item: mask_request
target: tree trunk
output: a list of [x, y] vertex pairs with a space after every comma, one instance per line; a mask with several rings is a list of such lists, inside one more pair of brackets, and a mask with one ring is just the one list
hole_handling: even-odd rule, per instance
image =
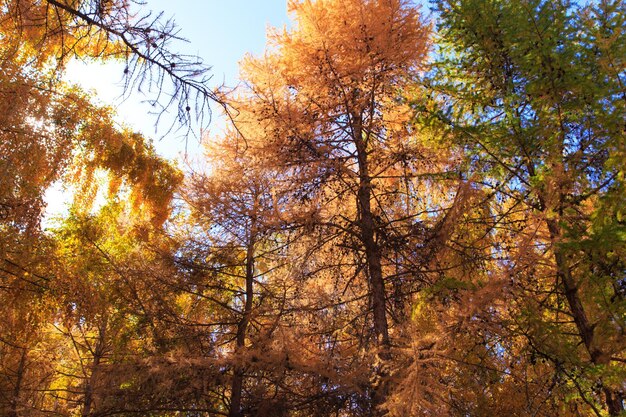
[[85, 382], [85, 394], [83, 404], [83, 409], [81, 415], [83, 417], [89, 417], [92, 413], [94, 384], [97, 380], [97, 369], [105, 353], [106, 345], [106, 337], [108, 320], [105, 316], [104, 320], [99, 329], [99, 334], [92, 365], [90, 375]]
[[374, 328], [378, 346], [383, 347], [383, 355], [387, 355], [386, 351], [390, 344], [386, 314], [386, 300], [381, 261], [382, 256], [380, 248], [375, 238], [376, 232], [376, 226], [371, 207], [372, 184], [369, 169], [367, 144], [363, 136], [362, 118], [360, 114], [352, 114], [353, 133], [357, 152], [359, 175], [359, 180], [357, 196], [357, 204], [359, 216], [358, 223], [360, 230], [361, 239], [365, 249], [367, 269], [371, 292], [370, 296], [372, 303], [374, 322]]
[[[252, 232], [249, 240], [246, 255], [246, 284], [244, 309], [242, 318], [237, 327], [236, 342], [236, 353], [245, 347], [245, 339], [249, 322], [251, 317], [254, 293], [253, 292], [255, 244]], [[229, 417], [241, 417], [241, 402], [244, 378], [244, 367], [241, 365], [235, 365], [231, 387], [231, 393]]]
[[[563, 288], [567, 302], [575, 324], [583, 344], [590, 357], [591, 361], [594, 365], [607, 365], [610, 359], [594, 341], [594, 325], [590, 323], [585, 309], [578, 292], [578, 286], [573, 276], [565, 254], [559, 246], [562, 239], [562, 229], [560, 224], [568, 191], [562, 180], [572, 174], [566, 171], [563, 161], [552, 163], [554, 187], [553, 193], [556, 193], [556, 205], [548, 203], [550, 199], [550, 192], [545, 189], [540, 189], [538, 194], [541, 210], [546, 218], [545, 222], [549, 233], [557, 271], [557, 276]], [[621, 393], [602, 385], [602, 390], [605, 396], [605, 401], [610, 416], [619, 416], [624, 410]], [[560, 126], [562, 137], [558, 150], [559, 159], [564, 153], [565, 147], [565, 128], [561, 122]], [[548, 215], [552, 208], [558, 214], [557, 218]], [[534, 165], [529, 172], [534, 176]]]
[[376, 371], [378, 382], [373, 386], [372, 399], [372, 415], [383, 415], [387, 413], [378, 407], [385, 402], [387, 395], [387, 384], [385, 380], [387, 376], [385, 362], [391, 359], [390, 352], [390, 342], [386, 310], [386, 302], [385, 285], [382, 271], [381, 250], [376, 238], [376, 228], [375, 219], [371, 209], [372, 189], [371, 177], [369, 171], [367, 142], [363, 135], [362, 119], [361, 115], [352, 113], [352, 120], [353, 134], [357, 153], [359, 173], [359, 181], [357, 195], [358, 218], [357, 223], [360, 230], [360, 237], [365, 249], [367, 271], [370, 287], [370, 298], [373, 312], [374, 328], [376, 343], [379, 349], [379, 357], [383, 362]]
[[22, 348], [22, 352], [18, 366], [17, 373], [16, 377], [17, 377], [15, 385], [13, 392], [13, 396], [11, 402], [11, 407], [8, 416], [11, 417], [19, 417], [18, 408], [19, 404], [19, 400], [21, 393], [22, 383], [24, 378], [25, 366], [27, 357], [27, 353], [26, 347]]
[[[589, 321], [585, 310], [581, 300], [578, 294], [578, 287], [574, 279], [571, 274], [571, 270], [562, 251], [558, 246], [561, 236], [561, 229], [556, 219], [548, 219], [546, 222], [550, 235], [557, 271], [557, 276], [563, 287], [568, 305], [579, 334], [593, 364], [598, 365], [608, 365], [609, 359], [594, 342], [594, 327]], [[622, 396], [620, 393], [603, 385], [602, 390], [605, 396], [605, 400], [610, 416], [619, 416], [624, 410]]]

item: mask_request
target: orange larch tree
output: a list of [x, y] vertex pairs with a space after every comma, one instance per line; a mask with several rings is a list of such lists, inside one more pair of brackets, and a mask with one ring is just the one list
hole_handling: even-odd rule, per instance
[[[402, 173], [419, 166], [424, 171], [424, 150], [408, 126], [408, 112], [398, 101], [399, 91], [411, 85], [414, 76], [423, 68], [429, 44], [429, 27], [422, 22], [417, 8], [410, 2], [399, 0], [361, 1], [290, 1], [289, 7], [295, 18], [295, 29], [272, 32], [269, 50], [262, 58], [246, 57], [242, 70], [245, 86], [230, 96], [229, 102], [239, 113], [233, 120], [246, 145], [254, 151], [260, 163], [278, 170], [284, 182], [290, 184], [291, 205], [302, 213], [304, 227], [324, 229], [324, 243], [351, 252], [351, 265], [340, 263], [338, 288], [354, 291], [354, 299], [366, 302], [367, 330], [359, 338], [363, 347], [374, 343], [383, 362], [390, 358], [391, 341], [386, 289], [390, 274], [385, 237], [402, 224], [410, 224], [417, 215], [398, 211], [399, 202], [416, 198], [412, 192], [402, 192]], [[383, 402], [383, 388], [373, 390], [374, 403]], [[320, 279], [329, 279], [327, 274], [312, 273]], [[383, 366], [379, 364], [377, 373], [384, 374]]]

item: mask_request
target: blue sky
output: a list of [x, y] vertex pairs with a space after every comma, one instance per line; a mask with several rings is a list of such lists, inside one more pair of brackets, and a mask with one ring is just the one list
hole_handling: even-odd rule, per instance
[[265, 35], [267, 26], [281, 26], [287, 23], [286, 0], [181, 0], [174, 2], [167, 0], [148, 0], [146, 7], [155, 11], [163, 10], [166, 16], [173, 16], [181, 30], [181, 35], [191, 41], [177, 49], [200, 56], [213, 66], [216, 79], [220, 79], [224, 75], [234, 81], [237, 74], [237, 63], [246, 52], [261, 53], [265, 45]]
[[[157, 13], [163, 10], [165, 18], [173, 17], [180, 29], [179, 35], [190, 42], [172, 45], [172, 49], [180, 53], [197, 55], [212, 67], [213, 85], [235, 86], [238, 81], [238, 63], [246, 53], [263, 54], [266, 42], [266, 31], [268, 26], [281, 27], [289, 23], [286, 8], [286, 0], [179, 0], [175, 2], [167, 0], [148, 0], [144, 7]], [[116, 107], [119, 121], [153, 139], [157, 151], [166, 158], [179, 159], [184, 155], [193, 161], [201, 160], [201, 147], [197, 137], [189, 136], [187, 140], [179, 133], [175, 132], [164, 136], [171, 121], [164, 121], [155, 133], [156, 116], [150, 114], [152, 107], [143, 102], [147, 97], [133, 90], [124, 101], [119, 100], [123, 90], [120, 84], [124, 67], [122, 63], [99, 64], [75, 62], [68, 66], [66, 79], [94, 92], [101, 103]], [[72, 190], [63, 190], [59, 183], [46, 192], [47, 209], [44, 226], [50, 218], [65, 214]], [[225, 123], [220, 117], [219, 109], [215, 109], [213, 119], [209, 127], [209, 132], [219, 132]]]
[[[202, 58], [206, 64], [212, 65], [213, 85], [235, 86], [238, 81], [238, 63], [246, 53], [262, 54], [266, 43], [266, 31], [268, 26], [281, 27], [289, 23], [285, 0], [180, 0], [175, 2], [166, 0], [148, 0], [142, 10], [151, 10], [158, 14], [162, 10], [165, 18], [173, 17], [179, 27], [181, 36], [190, 42], [171, 45], [171, 49], [181, 53], [196, 55]], [[117, 106], [120, 121], [154, 139], [158, 152], [167, 157], [175, 158], [186, 150], [191, 157], [199, 153], [200, 148], [197, 139], [190, 137], [186, 145], [181, 133], [173, 133], [163, 137], [170, 124], [166, 119], [155, 133], [156, 117], [149, 114], [151, 107], [141, 101], [147, 98], [136, 91], [130, 92], [130, 96], [122, 103], [119, 97], [122, 92], [119, 84], [124, 66], [120, 63], [100, 64], [75, 63], [69, 66], [67, 79], [80, 84], [87, 89], [94, 90], [102, 103]], [[211, 132], [219, 131], [224, 123], [219, 116], [219, 109], [215, 109], [213, 121], [209, 127]]]

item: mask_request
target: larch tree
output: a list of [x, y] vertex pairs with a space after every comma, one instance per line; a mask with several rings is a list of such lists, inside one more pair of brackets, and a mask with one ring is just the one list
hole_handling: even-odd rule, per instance
[[234, 130], [226, 131], [223, 138], [212, 138], [207, 147], [208, 174], [192, 174], [188, 185], [185, 199], [192, 209], [191, 221], [201, 230], [194, 238], [199, 242], [190, 250], [206, 254], [203, 261], [193, 262], [209, 273], [200, 275], [208, 282], [198, 282], [197, 293], [215, 292], [215, 297], [223, 300], [218, 307], [224, 316], [223, 335], [218, 343], [225, 347], [235, 342], [229, 357], [232, 364], [232, 377], [229, 396], [229, 416], [236, 417], [243, 415], [243, 408], [250, 410], [254, 402], [260, 399], [245, 399], [246, 374], [254, 371], [249, 361], [250, 351], [261, 348], [255, 345], [266, 343], [262, 336], [267, 307], [262, 304], [264, 298], [271, 298], [277, 295], [270, 290], [273, 284], [266, 279], [267, 270], [272, 270], [273, 275], [278, 276], [281, 265], [279, 254], [284, 246], [274, 234], [280, 230], [280, 223], [275, 220], [275, 200], [272, 193], [272, 172], [258, 165], [244, 148], [239, 133]]
[[183, 294], [172, 282], [179, 277], [170, 256], [177, 246], [149, 221], [134, 218], [131, 207], [118, 201], [104, 206], [96, 214], [74, 213], [56, 232], [57, 241], [55, 271], [57, 277], [53, 290], [57, 306], [54, 323], [49, 331], [51, 339], [58, 340], [56, 354], [65, 360], [56, 361], [55, 379], [48, 393], [48, 411], [63, 414], [79, 413], [84, 416], [131, 412], [148, 413], [158, 410], [195, 409], [199, 411], [212, 410], [203, 392], [206, 388], [205, 378], [215, 378], [211, 365], [197, 361], [199, 355], [194, 346], [201, 341], [189, 341], [183, 323], [185, 316], [180, 299]]
[[[15, 89], [15, 101], [26, 100], [24, 107], [5, 114], [9, 120], [3, 125], [1, 162], [3, 187], [1, 199], [4, 214], [0, 222], [0, 228], [3, 232], [0, 247], [2, 263], [2, 304], [7, 307], [6, 316], [11, 318], [2, 327], [3, 356], [6, 366], [2, 372], [4, 380], [2, 406], [11, 410], [9, 414], [19, 415], [20, 410], [43, 410], [47, 406], [42, 400], [55, 373], [51, 361], [55, 354], [45, 349], [54, 345], [45, 337], [59, 307], [58, 300], [53, 294], [63, 293], [65, 289], [59, 287], [61, 281], [55, 273], [55, 239], [40, 229], [44, 193], [53, 182], [62, 180], [85, 185], [84, 191], [95, 188], [92, 173], [97, 170], [110, 173], [114, 177], [111, 198], [115, 198], [121, 185], [133, 196], [135, 208], [156, 225], [162, 223], [168, 215], [169, 199], [181, 176], [177, 170], [154, 154], [142, 137], [117, 128], [112, 121], [110, 109], [93, 106], [87, 97], [74, 90], [61, 97], [49, 97], [26, 84], [23, 90]], [[82, 212], [90, 211], [88, 206], [82, 206]], [[84, 201], [92, 194], [86, 193]]]
[[[254, 121], [265, 127], [264, 136], [250, 145], [260, 147], [265, 162], [273, 161], [285, 170], [285, 176], [297, 183], [293, 193], [303, 201], [319, 199], [318, 209], [329, 208], [323, 200], [336, 198], [352, 202], [346, 227], [359, 238], [360, 249], [364, 255], [369, 285], [375, 338], [381, 347], [389, 347], [389, 327], [385, 304], [385, 282], [382, 251], [379, 240], [385, 209], [378, 204], [377, 188], [382, 188], [382, 179], [398, 161], [401, 146], [407, 145], [407, 133], [401, 124], [390, 118], [390, 109], [399, 89], [408, 84], [413, 73], [422, 66], [428, 47], [428, 29], [420, 22], [417, 10], [407, 2], [391, 1], [344, 1], [290, 2], [290, 8], [296, 19], [295, 30], [275, 33], [272, 37], [273, 52], [260, 59], [248, 58], [244, 64], [243, 73], [247, 86], [241, 100], [232, 102], [244, 115], [234, 121], [244, 124]], [[340, 220], [341, 214], [320, 221], [330, 223]]]
[[579, 5], [566, 1], [550, 2], [537, 0], [507, 3], [491, 1], [443, 2], [437, 7], [441, 15], [442, 59], [431, 86], [446, 103], [442, 111], [419, 110], [446, 125], [445, 134], [467, 148], [469, 169], [487, 192], [494, 194], [494, 231], [499, 241], [493, 252], [509, 282], [507, 289], [515, 303], [509, 309], [509, 338], [516, 334], [526, 343], [530, 362], [527, 367], [531, 372], [538, 357], [552, 364], [552, 387], [559, 386], [561, 407], [565, 410], [567, 383], [573, 392], [571, 405], [597, 415], [619, 416], [624, 410], [624, 325], [623, 264], [614, 257], [624, 249], [623, 224], [617, 208], [623, 191], [624, 131], [624, 56], [624, 2], [602, 2]]
[[[0, 231], [0, 274], [2, 281], [0, 301], [9, 320], [3, 322], [0, 336], [3, 361], [0, 406], [7, 415], [25, 415], [49, 410], [50, 387], [54, 384], [56, 342], [50, 336], [49, 328], [56, 319], [60, 300], [56, 296], [68, 289], [58, 287], [62, 281], [57, 275], [54, 237], [40, 229], [45, 191], [56, 182], [83, 186], [83, 202], [88, 202], [96, 190], [93, 173], [97, 171], [108, 172], [111, 178], [110, 197], [115, 198], [125, 193], [117, 193], [121, 186], [130, 193], [136, 212], [142, 211], [155, 225], [163, 223], [169, 212], [169, 201], [180, 178], [178, 170], [157, 156], [144, 138], [116, 124], [111, 109], [94, 105], [88, 95], [60, 80], [63, 67], [69, 57], [63, 54], [66, 47], [74, 46], [73, 56], [93, 56], [91, 48], [100, 49], [105, 56], [105, 42], [99, 37], [90, 37], [84, 26], [65, 33], [57, 25], [67, 20], [45, 3], [29, 2], [3, 2], [0, 20], [2, 73], [0, 80], [2, 115], [0, 122]], [[81, 210], [89, 211], [88, 204]]]
[[[416, 217], [396, 211], [399, 191], [403, 167], [419, 165], [421, 148], [408, 127], [408, 114], [398, 102], [399, 91], [410, 86], [414, 75], [422, 69], [429, 45], [429, 27], [420, 21], [418, 9], [410, 2], [398, 0], [363, 1], [321, 1], [289, 2], [295, 21], [294, 29], [272, 32], [269, 50], [262, 58], [246, 58], [242, 70], [245, 87], [232, 96], [230, 104], [240, 112], [234, 122], [261, 163], [280, 171], [283, 179], [291, 184], [292, 205], [306, 215], [305, 227], [325, 230], [325, 243], [351, 252], [352, 270], [346, 265], [337, 270], [338, 288], [365, 289], [365, 297], [356, 294], [354, 299], [366, 301], [367, 331], [360, 337], [362, 346], [375, 345], [383, 362], [390, 358], [391, 339], [387, 300], [388, 279], [385, 236], [403, 219]], [[382, 386], [371, 391], [377, 405], [384, 397]], [[248, 126], [258, 126], [254, 135], [246, 135]], [[384, 365], [378, 363], [378, 373], [385, 375]], [[325, 274], [314, 274], [323, 279], [334, 279]], [[404, 197], [415, 198], [408, 192]], [[352, 274], [357, 282], [351, 283]]]

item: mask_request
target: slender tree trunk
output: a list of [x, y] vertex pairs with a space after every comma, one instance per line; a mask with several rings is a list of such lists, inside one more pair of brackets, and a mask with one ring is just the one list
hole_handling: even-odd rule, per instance
[[[367, 266], [371, 288], [371, 294], [374, 322], [374, 328], [378, 345], [382, 347], [386, 350], [390, 344], [388, 329], [388, 324], [386, 314], [386, 300], [383, 276], [382, 272], [380, 248], [375, 239], [375, 230], [374, 219], [370, 209], [370, 193], [369, 185], [359, 187], [359, 207], [361, 211], [361, 236], [365, 249]], [[389, 352], [382, 352], [385, 356]]]
[[[561, 236], [561, 229], [556, 219], [548, 219], [546, 221], [553, 249], [557, 272], [558, 279], [562, 283], [568, 305], [579, 334], [593, 364], [598, 365], [604, 365], [608, 364], [610, 358], [594, 343], [594, 327], [589, 321], [583, 305], [578, 293], [578, 286], [572, 276], [571, 271], [566, 258], [563, 252], [558, 246]], [[605, 400], [610, 416], [618, 416], [624, 411], [622, 394], [603, 385], [602, 390], [605, 396]]]
[[99, 355], [96, 354], [94, 357], [94, 361], [93, 363], [90, 377], [86, 380], [85, 385], [85, 394], [83, 404], [82, 417], [86, 417], [91, 415], [91, 412], [93, 400], [93, 386], [94, 374], [97, 367], [99, 365], [100, 359]]
[[603, 391], [605, 396], [605, 400], [607, 404], [610, 416], [621, 416], [624, 410], [623, 401], [623, 395], [616, 391], [606, 387], [603, 387]]
[[378, 407], [386, 401], [388, 387], [385, 380], [387, 375], [384, 363], [390, 359], [390, 342], [386, 309], [386, 302], [385, 285], [382, 271], [381, 250], [376, 238], [376, 228], [375, 219], [371, 209], [372, 189], [372, 183], [369, 168], [367, 142], [363, 135], [362, 118], [360, 114], [352, 114], [352, 121], [354, 140], [356, 146], [359, 172], [359, 182], [357, 194], [358, 224], [360, 231], [361, 240], [365, 248], [366, 262], [370, 288], [370, 297], [372, 305], [376, 343], [380, 350], [379, 355], [383, 362], [383, 366], [379, 366], [376, 372], [379, 382], [373, 387], [372, 398], [372, 415], [383, 415], [387, 413], [383, 410]]
[[24, 378], [25, 366], [27, 358], [27, 353], [26, 347], [22, 348], [22, 352], [18, 366], [17, 373], [16, 377], [17, 377], [13, 392], [13, 396], [11, 402], [11, 407], [8, 416], [11, 417], [19, 417], [18, 408], [19, 404], [19, 400], [21, 393], [23, 378]]
[[[594, 325], [590, 323], [583, 304], [578, 292], [578, 285], [572, 274], [566, 255], [559, 246], [562, 238], [562, 232], [560, 224], [565, 205], [566, 197], [568, 191], [563, 183], [563, 179], [572, 174], [566, 171], [563, 161], [559, 158], [564, 154], [565, 146], [566, 128], [561, 120], [560, 124], [561, 138], [556, 155], [559, 160], [552, 164], [556, 197], [556, 207], [550, 207], [547, 202], [550, 201], [548, 191], [541, 189], [538, 194], [541, 208], [546, 218], [546, 223], [549, 233], [557, 271], [557, 276], [563, 288], [568, 305], [578, 332], [593, 364], [598, 365], [607, 365], [610, 359], [594, 341]], [[602, 390], [605, 396], [605, 401], [610, 416], [619, 416], [624, 410], [622, 401], [623, 395], [607, 387], [603, 383]], [[551, 208], [559, 215], [555, 218], [547, 215]], [[534, 166], [529, 172], [534, 176]]]
[[83, 417], [89, 417], [92, 413], [94, 384], [98, 378], [97, 374], [97, 370], [105, 352], [106, 346], [106, 330], [108, 323], [107, 317], [105, 318], [99, 329], [99, 334], [97, 344], [94, 352], [94, 356], [89, 378], [85, 382], [85, 394], [83, 404], [83, 409], [81, 415]]
[[383, 355], [387, 355], [386, 351], [390, 344], [386, 311], [386, 300], [381, 260], [382, 257], [380, 247], [375, 239], [376, 231], [374, 216], [371, 209], [372, 185], [369, 170], [367, 144], [363, 136], [362, 119], [359, 114], [353, 114], [352, 118], [354, 139], [357, 152], [359, 172], [359, 182], [357, 196], [357, 204], [359, 215], [358, 225], [360, 229], [361, 239], [365, 249], [368, 277], [370, 282], [375, 334], [377, 338], [377, 344], [384, 348]]
[[[253, 291], [254, 269], [255, 243], [253, 234], [251, 232], [246, 254], [246, 280], [245, 301], [242, 319], [238, 324], [236, 338], [236, 352], [245, 347], [245, 339], [252, 312], [254, 292]], [[244, 367], [241, 365], [235, 365], [231, 387], [230, 408], [229, 417], [241, 417], [241, 405], [244, 377]]]

